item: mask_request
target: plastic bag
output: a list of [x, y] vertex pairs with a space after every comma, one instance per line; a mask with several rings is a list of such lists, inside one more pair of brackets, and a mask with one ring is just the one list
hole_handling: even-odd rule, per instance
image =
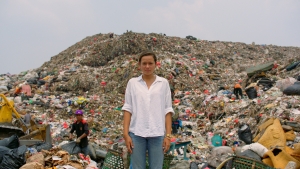
[[238, 132], [239, 139], [243, 141], [247, 144], [251, 144], [252, 142], [252, 137], [251, 130], [249, 126], [250, 125], [245, 124], [241, 124], [243, 125], [240, 125]]
[[284, 94], [289, 95], [300, 95], [300, 81], [299, 83], [298, 81], [293, 84], [295, 85], [290, 86], [283, 91]]
[[31, 78], [30, 78], [26, 81], [30, 84], [37, 84], [37, 78], [33, 77]]
[[13, 135], [13, 136], [6, 138], [2, 140], [0, 140], [0, 146], [4, 146], [11, 149], [18, 148], [19, 146], [19, 139], [17, 135]]
[[243, 146], [241, 150], [242, 150], [242, 152], [247, 150], [249, 149], [256, 153], [257, 154], [261, 157], [265, 156], [264, 155], [268, 150], [268, 149], [259, 143], [251, 143], [253, 144]]
[[246, 92], [247, 95], [249, 99], [253, 99], [257, 98], [257, 92], [255, 88], [253, 87], [251, 87], [247, 89]]
[[50, 150], [52, 147], [52, 145], [48, 143], [38, 143], [33, 147], [39, 152], [42, 150]]
[[191, 162], [190, 165], [190, 169], [198, 169], [198, 166], [196, 162]]
[[74, 141], [70, 142], [61, 146], [61, 150], [62, 149], [66, 151], [71, 155], [80, 153], [81, 151], [81, 149], [78, 144]]
[[8, 90], [7, 86], [0, 86], [0, 93], [4, 93], [8, 91]]
[[289, 77], [288, 78], [281, 80], [277, 81], [276, 83], [276, 87], [280, 89], [282, 91], [283, 91], [288, 87], [294, 84], [297, 80], [293, 78]]
[[10, 149], [6, 147], [2, 146], [0, 146], [0, 161], [2, 161], [3, 157], [3, 155], [9, 151]]
[[18, 148], [9, 150], [8, 152], [3, 155], [3, 158], [1, 163], [0, 164], [0, 169], [18, 169], [25, 164], [25, 154], [27, 150], [27, 147], [24, 145]]
[[97, 164], [95, 161], [91, 161], [90, 164], [85, 168], [88, 169], [98, 169]]
[[38, 80], [37, 83], [37, 85], [41, 86], [42, 85], [43, 85], [47, 82], [43, 80]]

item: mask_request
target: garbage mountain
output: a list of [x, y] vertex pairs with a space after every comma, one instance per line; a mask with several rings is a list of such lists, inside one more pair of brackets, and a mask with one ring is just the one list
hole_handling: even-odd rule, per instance
[[[300, 48], [258, 44], [248, 44], [237, 42], [207, 41], [188, 36], [184, 38], [174, 37], [153, 33], [147, 34], [128, 31], [120, 36], [112, 33], [94, 35], [86, 38], [53, 57], [39, 68], [26, 71], [17, 75], [1, 74], [0, 87], [0, 92], [6, 94], [7, 98], [13, 100], [18, 112], [31, 111], [37, 123], [52, 125], [52, 136], [55, 146], [66, 144], [70, 125], [74, 120], [73, 113], [77, 109], [82, 109], [90, 129], [89, 139], [95, 150], [93, 155], [101, 158], [105, 157], [106, 151], [112, 147], [116, 150], [123, 151], [124, 165], [129, 165], [126, 159], [126, 150], [122, 136], [122, 111], [120, 111], [124, 101], [124, 92], [129, 79], [140, 75], [138, 64], [138, 56], [142, 51], [149, 50], [154, 51], [158, 57], [156, 74], [168, 79], [172, 93], [173, 106], [176, 113], [173, 118], [172, 126], [174, 137], [172, 141], [180, 143], [173, 146], [173, 154], [176, 159], [191, 159], [193, 166], [217, 166], [222, 162], [215, 159], [226, 159], [227, 155], [240, 147], [253, 144], [262, 149], [256, 152], [255, 158], [268, 165], [277, 168], [287, 165], [288, 161], [278, 164], [273, 146], [286, 146], [278, 151], [287, 156], [289, 160], [299, 165], [297, 158], [300, 154], [295, 150], [291, 150], [300, 140], [300, 100], [298, 87], [300, 78]], [[276, 138], [272, 142], [271, 137], [262, 135], [265, 130], [272, 132], [274, 128], [285, 136], [278, 138], [282, 141], [276, 145]], [[177, 166], [190, 165], [186, 160], [172, 160], [173, 168]], [[239, 86], [242, 91], [240, 100], [236, 96], [234, 86]], [[177, 147], [182, 144], [186, 149]], [[213, 152], [211, 148], [218, 148]], [[51, 162], [45, 162], [49, 166]]]

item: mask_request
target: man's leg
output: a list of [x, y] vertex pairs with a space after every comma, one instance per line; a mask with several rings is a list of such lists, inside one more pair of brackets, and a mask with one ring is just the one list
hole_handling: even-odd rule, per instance
[[89, 155], [88, 146], [81, 148], [81, 154], [82, 152], [85, 156]]
[[241, 99], [243, 99], [243, 95], [242, 90], [243, 89], [239, 88], [238, 92], [241, 97]]
[[238, 92], [236, 88], [234, 88], [234, 93], [236, 97], [236, 99], [239, 99]]
[[163, 167], [163, 161], [164, 157], [163, 148], [163, 144], [164, 136], [160, 136], [158, 137], [149, 137], [147, 138], [148, 142], [147, 145], [148, 150], [149, 164], [150, 169], [162, 169]]
[[146, 146], [147, 146], [146, 142], [146, 138], [145, 138], [138, 136], [137, 136], [130, 132], [129, 134], [132, 140], [134, 148], [133, 148], [131, 156], [131, 160], [132, 168], [135, 169], [145, 169], [146, 167]]

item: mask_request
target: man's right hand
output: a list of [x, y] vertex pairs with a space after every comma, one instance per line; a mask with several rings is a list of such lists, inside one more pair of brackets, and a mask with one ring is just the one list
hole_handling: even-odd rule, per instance
[[132, 152], [132, 150], [134, 147], [131, 137], [128, 135], [124, 136], [124, 137], [126, 145], [127, 148], [129, 153], [131, 154]]
[[71, 133], [69, 136], [69, 140], [73, 140], [73, 135]]

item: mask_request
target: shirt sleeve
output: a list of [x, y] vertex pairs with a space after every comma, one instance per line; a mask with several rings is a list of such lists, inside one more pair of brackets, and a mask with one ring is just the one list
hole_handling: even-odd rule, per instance
[[131, 87], [132, 83], [131, 85], [131, 80], [130, 80], [127, 85], [125, 93], [125, 102], [123, 108], [122, 106], [122, 110], [128, 111], [128, 112], [132, 113], [132, 100], [131, 91]]
[[73, 133], [75, 129], [74, 126], [74, 125], [73, 123], [71, 129], [70, 133]]
[[172, 113], [172, 117], [175, 113], [172, 107], [172, 103], [171, 92], [170, 87], [168, 81], [166, 81], [167, 85], [166, 83], [166, 90], [167, 94], [166, 92], [165, 105], [165, 114], [169, 113], [170, 112]]
[[87, 135], [89, 135], [89, 131], [88, 124], [86, 122], [84, 125], [84, 133]]

